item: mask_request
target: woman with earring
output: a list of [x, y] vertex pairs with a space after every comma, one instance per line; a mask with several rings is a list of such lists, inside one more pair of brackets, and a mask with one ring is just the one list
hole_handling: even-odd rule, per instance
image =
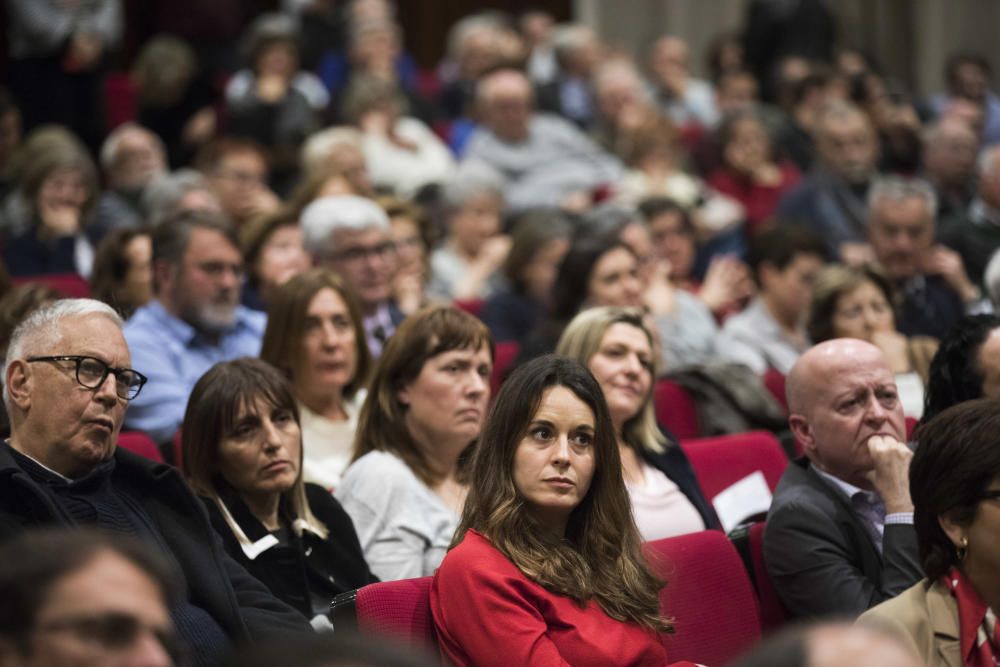
[[996, 435], [1000, 430], [1000, 403], [991, 399], [976, 399], [948, 408], [919, 429], [916, 435], [919, 443], [910, 466], [910, 491], [914, 506], [914, 522], [922, 564], [926, 577], [908, 590], [866, 612], [858, 622], [880, 626], [896, 633], [914, 648], [928, 667], [992, 667], [1000, 663], [1000, 639], [996, 610], [1000, 610], [1000, 449], [996, 445]]

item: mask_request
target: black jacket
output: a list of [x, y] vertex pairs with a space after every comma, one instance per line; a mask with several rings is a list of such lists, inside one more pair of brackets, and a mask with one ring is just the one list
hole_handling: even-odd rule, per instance
[[[289, 530], [289, 544], [272, 546], [250, 559], [225, 520], [217, 502], [202, 497], [213, 526], [222, 538], [226, 552], [269, 588], [276, 597], [308, 616], [325, 612], [330, 601], [338, 594], [378, 581], [369, 569], [351, 519], [332, 495], [320, 486], [306, 483], [306, 494], [310, 509], [329, 531], [326, 540], [305, 529], [300, 536]], [[219, 495], [229, 512], [251, 542], [256, 542], [270, 534], [232, 488], [222, 487]], [[290, 526], [293, 520], [288, 507], [279, 509], [284, 526]], [[324, 604], [316, 605], [315, 599], [325, 600]]]
[[[112, 488], [136, 498], [186, 579], [191, 603], [203, 609], [213, 617], [230, 639], [237, 642], [279, 631], [310, 631], [310, 627], [301, 615], [277, 599], [258, 581], [224, 552], [219, 539], [211, 527], [203, 506], [173, 467], [154, 462], [119, 448], [114, 454], [115, 467], [111, 475]], [[0, 540], [35, 526], [68, 524], [72, 521], [62, 512], [50, 494], [19, 467], [7, 446], [0, 446]]]

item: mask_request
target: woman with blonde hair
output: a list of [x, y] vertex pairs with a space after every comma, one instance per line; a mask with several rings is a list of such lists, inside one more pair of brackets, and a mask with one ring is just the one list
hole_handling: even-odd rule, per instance
[[623, 475], [640, 533], [644, 539], [649, 540], [719, 527], [718, 519], [699, 487], [696, 476], [680, 446], [657, 424], [653, 402], [653, 392], [659, 358], [656, 340], [641, 310], [633, 308], [600, 307], [583, 311], [569, 323], [557, 346], [556, 353], [581, 361], [593, 373], [603, 392], [615, 431]]
[[330, 489], [336, 487], [350, 460], [358, 416], [365, 397], [365, 387], [372, 363], [366, 342], [359, 306], [354, 295], [338, 275], [325, 269], [312, 269], [294, 277], [274, 290], [268, 312], [268, 324], [263, 337], [261, 358], [280, 370], [289, 378], [301, 414], [304, 448], [303, 473], [306, 479]]
[[437, 572], [431, 589], [431, 608], [441, 651], [452, 665], [530, 665], [666, 665], [666, 654], [656, 633], [671, 631], [671, 623], [660, 615], [658, 594], [663, 585], [643, 558], [638, 532], [630, 514], [612, 423], [599, 385], [580, 363], [550, 354], [519, 367], [502, 387], [471, 463], [469, 496], [450, 550]]
[[358, 421], [352, 462], [335, 493], [355, 523], [366, 558], [375, 573], [385, 580], [431, 575], [442, 559], [456, 527], [468, 489], [466, 463], [469, 450], [479, 436], [490, 395], [490, 378], [493, 362], [493, 345], [488, 329], [477, 318], [449, 306], [429, 306], [408, 317], [389, 340], [377, 364]]
[[202, 497], [215, 530], [220, 534], [227, 553], [270, 589], [273, 594], [308, 617], [324, 617], [334, 595], [377, 581], [365, 562], [351, 519], [324, 488], [304, 482], [302, 474], [302, 444], [299, 412], [289, 384], [276, 369], [257, 359], [245, 358], [216, 364], [196, 383], [189, 400], [182, 428], [183, 471], [191, 487]]

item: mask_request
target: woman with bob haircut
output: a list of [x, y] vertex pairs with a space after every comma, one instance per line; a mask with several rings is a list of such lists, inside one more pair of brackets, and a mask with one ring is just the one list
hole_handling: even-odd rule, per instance
[[671, 623], [660, 615], [659, 592], [664, 583], [653, 574], [642, 554], [639, 535], [631, 515], [612, 424], [600, 387], [581, 363], [548, 354], [518, 368], [501, 388], [471, 462], [469, 494], [458, 530], [431, 587], [431, 609], [442, 654], [454, 665], [666, 665], [666, 652], [656, 633], [672, 631]]
[[303, 474], [307, 480], [330, 489], [335, 488], [350, 461], [358, 415], [366, 394], [365, 387], [372, 363], [356, 298], [338, 274], [322, 269], [311, 269], [292, 278], [273, 291], [260, 357], [284, 373], [290, 381], [300, 411], [304, 448]]
[[280, 599], [310, 618], [325, 616], [334, 595], [377, 581], [365, 561], [351, 519], [325, 488], [302, 481], [302, 442], [298, 408], [289, 385], [280, 372], [259, 359], [243, 358], [214, 365], [196, 384], [189, 399], [182, 428], [183, 472], [193, 490], [200, 495], [228, 554], [264, 584]]
[[846, 337], [864, 340], [880, 348], [895, 377], [906, 417], [919, 418], [923, 413], [924, 396], [931, 360], [938, 348], [938, 340], [925, 336], [907, 337], [897, 331], [894, 290], [887, 278], [871, 266], [853, 267], [841, 265], [832, 265], [822, 269], [816, 277], [808, 312], [807, 333], [812, 343], [817, 344], [831, 339]]
[[640, 534], [646, 541], [719, 527], [719, 522], [711, 506], [702, 493], [691, 465], [680, 446], [657, 424], [653, 402], [653, 393], [659, 358], [655, 338], [641, 310], [633, 308], [600, 307], [584, 311], [571, 321], [560, 340], [556, 351], [587, 366], [600, 385], [611, 416], [625, 483]]
[[975, 399], [949, 408], [916, 431], [919, 442], [910, 464], [909, 483], [914, 509], [914, 525], [925, 578], [893, 599], [887, 600], [862, 615], [858, 622], [886, 627], [909, 644], [929, 667], [984, 667], [1000, 664], [1000, 639], [997, 634], [996, 610], [1000, 610], [1000, 542], [996, 539], [1000, 526], [1000, 451], [996, 441], [1000, 426], [1000, 404], [994, 399]]
[[478, 319], [452, 307], [431, 305], [406, 318], [386, 345], [376, 367], [358, 422], [352, 462], [335, 493], [355, 523], [367, 561], [383, 581], [431, 575], [445, 554], [457, 524], [468, 489], [467, 457], [480, 433], [490, 395], [490, 380], [494, 351], [489, 331]]
[[926, 422], [953, 405], [978, 398], [1000, 398], [1000, 317], [992, 314], [969, 315], [958, 322], [945, 336], [931, 362], [924, 411], [921, 422]]

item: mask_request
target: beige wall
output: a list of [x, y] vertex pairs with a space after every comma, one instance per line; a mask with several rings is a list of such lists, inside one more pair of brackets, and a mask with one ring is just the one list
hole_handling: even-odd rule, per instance
[[[994, 68], [994, 89], [1000, 89], [1000, 3], [995, 0], [832, 0], [840, 22], [841, 43], [872, 53], [888, 75], [898, 78], [920, 95], [942, 89], [941, 69], [947, 55], [956, 50], [976, 50], [987, 56]], [[705, 50], [713, 36], [721, 31], [740, 27], [748, 0], [574, 0], [574, 11], [578, 19], [597, 28], [608, 42], [636, 53], [655, 35], [670, 32], [686, 38], [691, 46], [696, 71], [702, 74]]]

